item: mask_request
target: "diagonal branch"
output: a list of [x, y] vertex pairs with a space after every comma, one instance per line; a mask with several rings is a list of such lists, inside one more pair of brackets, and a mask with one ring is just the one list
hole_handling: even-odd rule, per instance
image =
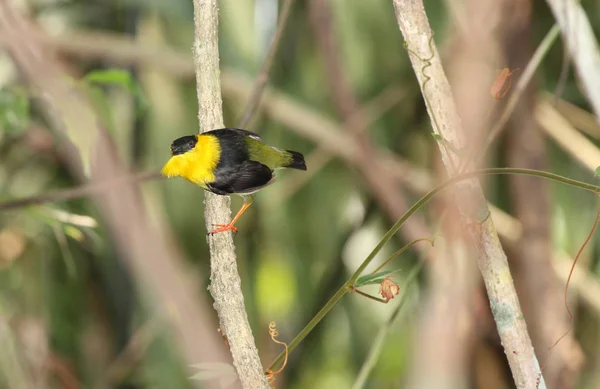
[[[214, 306], [219, 316], [221, 330], [228, 339], [233, 360], [243, 388], [269, 388], [255, 344], [245, 308], [240, 279], [237, 269], [236, 257], [232, 234], [230, 232], [213, 235], [208, 238], [211, 261], [211, 284], [209, 289], [215, 301]], [[195, 24], [194, 57], [196, 70], [197, 92], [199, 107], [199, 123], [201, 132], [223, 127], [223, 118], [220, 79], [218, 40], [218, 0], [194, 0], [194, 18]], [[205, 204], [205, 217], [207, 229], [211, 231], [213, 224], [226, 224], [231, 219], [230, 200], [228, 196], [219, 196], [206, 191]]]
[[[571, 325], [565, 312], [561, 286], [552, 267], [551, 206], [548, 184], [528, 177], [520, 176], [510, 176], [511, 203], [522, 226], [522, 236], [509, 260], [520, 296], [524, 313], [538, 357], [544, 358], [545, 379], [549, 388], [567, 389], [575, 387], [583, 359], [583, 353], [571, 334], [554, 347], [556, 340], [568, 331]], [[533, 82], [525, 90], [507, 124], [507, 163], [512, 166], [543, 170], [548, 169], [548, 159], [544, 136], [537, 126], [535, 116], [544, 105], [536, 109], [538, 95]], [[531, 0], [503, 0], [502, 42], [508, 68], [522, 67], [531, 57]], [[552, 352], [545, 357], [546, 353], [552, 346]]]
[[259, 105], [264, 90], [269, 79], [269, 74], [279, 47], [294, 1], [295, 0], [285, 0], [282, 6], [281, 14], [279, 19], [274, 37], [266, 57], [262, 65], [257, 79], [254, 86], [251, 97], [247, 103], [241, 118], [239, 125], [240, 128], [244, 128], [247, 126]]
[[[502, 248], [478, 180], [470, 180], [455, 186], [455, 198], [461, 210], [470, 220], [475, 222], [475, 227], [467, 229], [477, 251], [478, 264], [483, 277], [491, 307], [500, 337], [516, 384], [518, 388], [545, 388], [539, 365], [534, 353], [509, 269], [506, 256]], [[398, 24], [410, 51], [409, 56], [420, 84], [435, 133], [453, 144], [459, 149], [464, 145], [465, 136], [451, 90], [434, 43], [431, 29], [421, 0], [393, 0]], [[440, 143], [440, 150], [447, 170], [451, 175], [458, 161]]]
[[69, 200], [87, 196], [101, 193], [109, 190], [113, 187], [119, 184], [129, 184], [133, 182], [142, 183], [151, 180], [162, 178], [159, 172], [144, 172], [131, 176], [126, 176], [120, 179], [104, 181], [98, 184], [92, 183], [62, 190], [58, 190], [33, 196], [7, 201], [0, 203], [0, 211], [15, 209], [52, 202], [56, 202]]
[[[328, 0], [311, 0], [308, 5], [319, 48], [325, 64], [326, 74], [333, 96], [334, 105], [350, 131], [349, 140], [356, 144], [356, 167], [361, 173], [374, 196], [394, 221], [398, 219], [409, 207], [409, 203], [395, 182], [391, 173], [383, 168], [381, 160], [377, 158], [367, 133], [369, 123], [366, 116], [362, 114], [358, 101], [345, 73], [338, 44], [333, 27], [333, 17]], [[405, 226], [403, 232], [409, 241], [432, 235], [420, 214]], [[420, 247], [416, 249], [427, 255], [431, 252]]]

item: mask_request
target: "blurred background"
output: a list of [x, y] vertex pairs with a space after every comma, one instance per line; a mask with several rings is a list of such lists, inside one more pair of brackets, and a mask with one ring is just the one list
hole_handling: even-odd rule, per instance
[[[169, 157], [169, 146], [173, 139], [198, 132], [198, 111], [192, 50], [194, 31], [192, 0], [2, 0], [0, 7], [0, 202], [8, 202], [0, 212], [0, 388], [107, 388], [132, 389], [200, 387], [210, 381], [194, 379], [193, 365], [225, 348], [207, 287], [210, 274], [202, 189], [180, 179], [139, 181], [140, 192], [128, 183], [113, 184], [105, 191], [62, 192], [83, 185], [86, 158], [97, 158], [99, 177], [157, 172]], [[267, 324], [275, 320], [281, 341], [289, 342], [352, 274], [394, 222], [428, 190], [447, 178], [417, 81], [390, 0], [221, 0], [219, 44], [225, 126], [239, 125], [286, 3], [292, 5], [261, 102], [244, 128], [259, 133], [266, 143], [303, 152], [309, 171], [278, 171], [278, 182], [256, 196], [256, 202], [241, 219], [234, 239], [247, 312], [264, 367], [268, 367], [282, 349], [270, 340]], [[426, 242], [417, 243], [388, 265], [401, 292], [387, 305], [349, 293], [291, 354], [286, 369], [275, 377], [277, 388], [514, 388], [471, 247], [460, 239], [461, 218], [446, 197], [419, 210], [366, 269], [370, 272], [394, 252], [417, 238], [437, 239], [433, 248]], [[592, 193], [533, 178], [495, 176], [482, 178], [496, 227], [504, 245], [536, 352], [549, 388], [600, 388], [600, 290], [597, 237], [584, 249], [569, 287], [571, 322], [562, 296], [571, 264], [592, 226], [599, 204]], [[425, 6], [451, 86], [486, 97], [471, 105], [457, 92], [457, 105], [480, 114], [476, 132], [467, 133], [467, 147], [479, 150], [490, 128], [497, 122], [530, 58], [554, 24], [553, 15], [543, 0], [426, 1]], [[556, 37], [482, 166], [537, 168], [592, 183], [600, 158], [600, 126], [590, 108], [560, 39]], [[600, 3], [580, 2], [598, 37]], [[490, 93], [494, 77], [502, 68], [518, 69], [504, 80], [501, 94]], [[486, 78], [468, 70], [473, 63], [493, 76]], [[201, 367], [218, 378], [223, 366]], [[38, 204], [12, 202], [38, 195]], [[103, 123], [107, 134], [94, 135], [97, 122]], [[360, 289], [376, 296], [378, 284]], [[234, 198], [231, 207], [236, 212], [242, 200]], [[570, 328], [570, 333], [549, 351], [550, 347]]]

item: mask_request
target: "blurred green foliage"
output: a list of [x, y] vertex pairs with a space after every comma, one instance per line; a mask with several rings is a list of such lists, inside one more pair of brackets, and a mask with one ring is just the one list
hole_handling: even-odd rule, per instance
[[[24, 363], [27, 349], [20, 350], [13, 331], [23, 319], [32, 320], [44, 329], [53, 358], [66, 361], [84, 388], [185, 388], [193, 386], [167, 328], [163, 327], [130, 365], [126, 374], [114, 383], [107, 374], [112, 363], [143, 325], [152, 319], [152, 301], [148, 301], [138, 280], [125, 268], [96, 206], [86, 198], [0, 213], [0, 333], [5, 333], [0, 350], [0, 388], [29, 380]], [[277, 201], [293, 180], [284, 180], [264, 191], [239, 223], [235, 239], [245, 299], [256, 341], [265, 365], [281, 350], [269, 340], [267, 324], [276, 320], [282, 341], [291, 339], [345, 281], [391, 224], [389, 216], [376, 202], [357, 171], [339, 159], [333, 159], [283, 202]], [[404, 92], [402, 102], [376, 119], [369, 127], [369, 136], [377, 146], [394, 152], [421, 168], [432, 169], [437, 148], [396, 21], [391, 0], [350, 1], [332, 0], [335, 27], [346, 71], [359, 101], [366, 104], [391, 84]], [[168, 157], [171, 140], [198, 131], [196, 94], [194, 78], [176, 78], [147, 64], [121, 70], [107, 60], [82, 60], [76, 57], [68, 59], [95, 91], [121, 155], [136, 171], [158, 170]], [[0, 100], [0, 201], [77, 186], [54, 147], [60, 144], [29, 93], [13, 71], [2, 66]], [[386, 306], [349, 294], [293, 354], [285, 371], [288, 388], [350, 388], [378, 329], [391, 313], [394, 300]], [[192, 1], [183, 0], [151, 0], [85, 1], [30, 1], [40, 24], [50, 30], [89, 28], [133, 37], [144, 43], [170, 46], [189, 55], [193, 36]], [[339, 121], [309, 19], [306, 0], [295, 3], [268, 85], [322, 114]], [[221, 0], [220, 65], [256, 77], [276, 25], [277, 0]], [[209, 260], [205, 237], [202, 190], [180, 179], [143, 184], [148, 213], [163, 216], [187, 260], [197, 266], [208, 284]], [[386, 341], [368, 384], [368, 388], [397, 388], [408, 373], [421, 294], [415, 287]], [[554, 247], [572, 253], [578, 248], [592, 223], [598, 200], [591, 194], [551, 183]], [[266, 142], [309, 155], [319, 147], [259, 112], [248, 129], [259, 132]], [[550, 171], [589, 182], [594, 174], [575, 163], [572, 156], [548, 141]], [[556, 44], [545, 60], [536, 81], [540, 90], [554, 91], [561, 70], [562, 44]], [[451, 34], [444, 2], [429, 0], [425, 2], [438, 45], [443, 46]], [[543, 1], [535, 1], [532, 24], [533, 44], [540, 41], [554, 21]], [[510, 213], [510, 197], [507, 178], [489, 178], [490, 199]], [[598, 318], [582, 306], [583, 321], [576, 330], [588, 344], [598, 344]], [[418, 257], [410, 250], [393, 262], [394, 278], [400, 286]], [[571, 73], [562, 98], [589, 110]], [[599, 348], [585, 349], [593, 364], [584, 373], [580, 388], [593, 388]], [[224, 98], [225, 125], [235, 126], [243, 109], [238, 102]], [[58, 220], [52, 209], [89, 217], [98, 224], [91, 226]], [[597, 33], [600, 25], [599, 3], [582, 2]], [[406, 243], [400, 235], [378, 258], [377, 264]], [[492, 161], [502, 166], [507, 150], [501, 141]], [[588, 265], [595, 276], [599, 269], [591, 254]], [[242, 202], [232, 199], [232, 208], [237, 209]], [[372, 279], [361, 279], [362, 284], [374, 283]], [[375, 285], [364, 289], [376, 294]], [[49, 146], [39, 142], [50, 137]], [[418, 196], [406, 193], [411, 202]]]

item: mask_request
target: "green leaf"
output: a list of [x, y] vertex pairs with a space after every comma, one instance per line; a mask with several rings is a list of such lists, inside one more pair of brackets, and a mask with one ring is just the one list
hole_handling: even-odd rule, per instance
[[375, 284], [380, 284], [385, 278], [387, 276], [397, 272], [401, 271], [401, 269], [390, 271], [384, 271], [359, 277], [355, 284], [356, 287]]
[[129, 93], [131, 93], [135, 101], [136, 111], [136, 115], [140, 115], [149, 105], [141, 90], [135, 80], [127, 70], [121, 69], [109, 69], [105, 70], [94, 70], [85, 75], [81, 81], [80, 85], [84, 89], [100, 119], [102, 125], [110, 134], [114, 135], [116, 131], [110, 102], [108, 97], [101, 86], [115, 86], [123, 88]]
[[596, 168], [594, 173], [594, 177], [596, 177], [600, 176], [600, 166]]
[[85, 235], [82, 230], [74, 226], [70, 225], [64, 225], [63, 227], [65, 235], [66, 235], [77, 241], [81, 242], [85, 239]]
[[114, 122], [110, 105], [109, 101], [106, 95], [102, 89], [94, 85], [90, 84], [85, 84], [85, 88], [86, 92], [90, 99], [101, 121], [102, 126], [107, 129], [110, 134], [113, 135], [115, 134]]
[[88, 73], [84, 78], [84, 79], [90, 83], [105, 85], [118, 85], [123, 87], [132, 93], [135, 88], [132, 84], [135, 84], [129, 72], [125, 70], [119, 69], [110, 69], [106, 70], [95, 70]]
[[8, 88], [0, 91], [0, 128], [4, 131], [14, 133], [22, 132], [29, 126], [30, 118], [30, 105], [29, 98], [25, 89], [21, 88]]
[[149, 104], [137, 82], [127, 70], [119, 69], [108, 69], [106, 70], [95, 70], [88, 73], [84, 78], [84, 80], [93, 85], [114, 85], [119, 86], [131, 93], [135, 100], [136, 104], [136, 112], [138, 115], [144, 112], [148, 108]]

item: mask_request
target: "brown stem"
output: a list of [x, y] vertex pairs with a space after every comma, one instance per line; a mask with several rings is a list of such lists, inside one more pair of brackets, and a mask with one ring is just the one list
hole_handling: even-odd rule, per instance
[[350, 286], [349, 288], [351, 292], [354, 292], [358, 294], [363, 296], [381, 303], [387, 304], [389, 301], [382, 298], [377, 297], [367, 293], [360, 290], [354, 286]]
[[[339, 114], [344, 121], [351, 135], [351, 139], [356, 145], [356, 153], [355, 157], [356, 165], [376, 199], [389, 214], [391, 219], [395, 220], [402, 216], [409, 206], [407, 200], [396, 184], [392, 176], [382, 165], [375, 153], [367, 134], [368, 124], [349, 82], [342, 63], [339, 45], [336, 41], [332, 21], [332, 14], [328, 0], [311, 0], [309, 3], [311, 20], [317, 37], [317, 41], [325, 66], [332, 93], [332, 99]], [[407, 223], [402, 232], [411, 241], [430, 234], [423, 218], [418, 214]], [[429, 255], [430, 251], [419, 248], [423, 254]]]
[[49, 202], [55, 202], [64, 201], [96, 194], [109, 190], [115, 186], [130, 183], [142, 183], [148, 181], [162, 178], [160, 172], [144, 172], [133, 175], [128, 175], [118, 179], [114, 179], [99, 183], [92, 183], [73, 188], [43, 194], [15, 200], [11, 200], [0, 203], [0, 211], [5, 211], [18, 208], [41, 204]]
[[[547, 351], [560, 335], [565, 333], [570, 326], [561, 301], [561, 286], [553, 269], [551, 230], [551, 202], [548, 183], [522, 176], [511, 176], [510, 182], [511, 201], [514, 207], [515, 215], [521, 222], [523, 232], [515, 250], [515, 255], [508, 256], [514, 273], [516, 286], [522, 299], [523, 310], [537, 354], [542, 363], [542, 367], [548, 388], [573, 388], [577, 380], [577, 373], [581, 367], [583, 354], [581, 350], [572, 336], [554, 348], [552, 352]], [[507, 125], [507, 157], [509, 166], [543, 170], [548, 169], [548, 160], [544, 138], [535, 121], [535, 115], [538, 98], [534, 82], [525, 89]], [[502, 36], [504, 53], [509, 67], [521, 67], [529, 61], [531, 56], [531, 1], [511, 0], [503, 0], [503, 21]]]
[[[432, 33], [422, 0], [393, 0], [397, 21], [408, 47], [414, 53], [409, 56], [422, 91], [435, 132], [459, 148], [464, 146], [466, 137], [481, 133], [481, 119], [486, 117], [488, 111], [484, 103], [489, 99], [488, 88], [477, 89], [482, 85], [491, 85], [493, 71], [487, 66], [489, 62], [485, 54], [497, 44], [490, 36], [490, 23], [481, 23], [481, 19], [469, 18], [470, 23], [478, 22], [479, 29], [469, 34], [465, 42], [467, 53], [459, 67], [463, 78], [460, 82], [463, 88], [452, 91], [435, 46], [431, 41]], [[468, 230], [471, 241], [476, 249], [477, 258], [499, 334], [516, 384], [518, 388], [535, 388], [539, 381], [541, 389], [545, 386], [526, 326], [512, 279], [506, 256], [501, 245], [479, 182], [474, 179], [455, 186], [454, 199], [460, 210], [467, 220], [475, 222], [476, 227]], [[440, 146], [443, 161], [447, 171], [452, 174], [451, 166], [456, 166], [455, 157]], [[494, 1], [483, 1], [476, 4], [481, 7], [494, 7]], [[425, 72], [422, 58], [427, 58], [434, 54]], [[496, 12], [486, 12], [487, 17], [496, 18]]]
[[582, 89], [588, 100], [596, 117], [600, 117], [600, 83], [600, 72], [598, 68], [598, 63], [600, 63], [600, 49], [590, 22], [580, 2], [576, 0], [546, 0], [558, 24], [560, 25], [564, 41], [574, 64], [574, 68], [577, 73]]
[[246, 127], [252, 118], [259, 105], [260, 101], [266, 85], [269, 79], [269, 74], [279, 47], [281, 39], [289, 18], [294, 1], [295, 0], [285, 0], [282, 6], [281, 12], [274, 37], [269, 49], [268, 53], [262, 65], [251, 95], [238, 126], [242, 128]]
[[[237, 268], [235, 248], [231, 232], [226, 232], [207, 236], [210, 251], [211, 273], [209, 290], [215, 301], [214, 306], [219, 316], [221, 330], [227, 338], [235, 367], [243, 388], [269, 388], [267, 380], [264, 374], [246, 312], [239, 274]], [[195, 24], [194, 57], [196, 69], [197, 94], [199, 106], [199, 116], [200, 132], [223, 127], [223, 118], [220, 79], [218, 39], [218, 0], [194, 0], [194, 18]], [[205, 223], [209, 232], [215, 224], [227, 224], [231, 219], [230, 200], [228, 196], [219, 196], [206, 191], [205, 204]]]

